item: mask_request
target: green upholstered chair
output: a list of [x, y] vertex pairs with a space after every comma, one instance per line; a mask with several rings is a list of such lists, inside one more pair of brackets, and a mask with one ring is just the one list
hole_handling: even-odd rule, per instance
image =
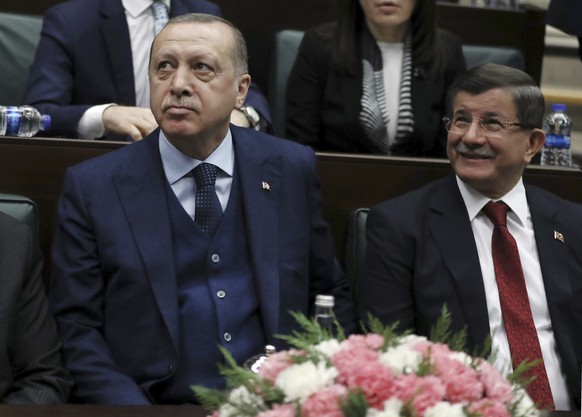
[[34, 57], [37, 45], [39, 41], [42, 22], [42, 16], [23, 15], [0, 12], [0, 105], [22, 105], [22, 100], [29, 69]]
[[28, 225], [31, 230], [33, 236], [38, 239], [38, 215], [36, 205], [32, 200], [26, 197], [17, 195], [5, 194], [0, 193], [0, 211]]

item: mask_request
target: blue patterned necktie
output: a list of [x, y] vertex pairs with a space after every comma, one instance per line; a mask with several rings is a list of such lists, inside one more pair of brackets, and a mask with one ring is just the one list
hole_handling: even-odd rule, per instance
[[215, 191], [215, 182], [218, 168], [212, 164], [206, 163], [202, 163], [192, 170], [196, 183], [197, 189], [195, 197], [195, 221], [208, 236], [212, 236], [217, 227], [220, 222], [222, 215], [222, 208]]
[[168, 21], [169, 18], [168, 13], [168, 9], [164, 3], [160, 0], [155, 0], [151, 7], [152, 7], [154, 18], [154, 22], [155, 34], [157, 35]]

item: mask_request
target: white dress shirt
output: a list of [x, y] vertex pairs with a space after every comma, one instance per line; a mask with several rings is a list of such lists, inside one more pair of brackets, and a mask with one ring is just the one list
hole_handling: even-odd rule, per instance
[[[151, 6], [154, 0], [121, 0], [124, 8], [129, 31], [132, 54], [132, 60], [134, 76], [136, 100], [136, 107], [150, 108], [150, 97], [148, 75], [149, 50], [154, 38], [154, 18]], [[109, 103], [90, 107], [79, 120], [78, 133], [80, 138], [91, 139], [102, 137], [105, 133], [102, 117], [104, 110], [115, 103]], [[162, 0], [169, 10], [171, 0]]]
[[[572, 407], [569, 394], [557, 349], [548, 307], [531, 215], [527, 201], [525, 189], [521, 178], [514, 188], [500, 199], [510, 207], [507, 216], [507, 226], [517, 243], [520, 258], [533, 317], [555, 405], [557, 410], [568, 410]], [[494, 269], [491, 243], [494, 225], [481, 210], [491, 199], [474, 190], [457, 177], [457, 182], [468, 212], [477, 247], [484, 285], [492, 340], [492, 348], [496, 355], [495, 365], [505, 374], [512, 371], [511, 357], [506, 333], [503, 324], [499, 294]]]
[[226, 208], [230, 194], [233, 180], [234, 166], [234, 149], [230, 129], [225, 138], [216, 150], [203, 161], [192, 158], [184, 154], [172, 145], [160, 130], [159, 147], [165, 175], [174, 193], [185, 210], [192, 219], [194, 219], [195, 211], [195, 205], [196, 183], [193, 175], [191, 172], [196, 166], [203, 162], [211, 163], [219, 168], [216, 179], [215, 190], [221, 205], [223, 212]]

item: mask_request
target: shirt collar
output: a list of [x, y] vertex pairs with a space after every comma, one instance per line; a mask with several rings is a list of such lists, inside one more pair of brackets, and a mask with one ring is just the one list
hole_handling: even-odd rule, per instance
[[234, 167], [234, 149], [230, 128], [225, 137], [219, 146], [203, 161], [192, 158], [186, 155], [173, 146], [160, 129], [159, 144], [159, 148], [165, 174], [170, 184], [174, 183], [188, 174], [198, 165], [203, 162], [210, 163], [218, 167], [229, 176], [233, 177]]
[[[506, 194], [497, 200], [493, 201], [502, 201], [509, 206], [511, 210], [516, 216], [518, 221], [524, 226], [528, 224], [527, 220], [529, 216], [529, 211], [525, 189], [522, 178], [520, 178], [516, 185]], [[456, 178], [459, 189], [466, 206], [470, 221], [473, 221], [476, 216], [480, 213], [485, 204], [492, 200], [465, 183], [457, 176]]]
[[[133, 17], [137, 17], [149, 8], [155, 2], [152, 0], [122, 0], [123, 8]], [[170, 0], [161, 0], [166, 6], [170, 11]]]

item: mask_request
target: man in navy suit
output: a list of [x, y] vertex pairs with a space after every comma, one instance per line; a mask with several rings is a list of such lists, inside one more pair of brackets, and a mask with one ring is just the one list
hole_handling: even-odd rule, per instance
[[[50, 8], [44, 16], [41, 37], [29, 75], [25, 93], [24, 102], [51, 116], [51, 127], [46, 133], [51, 136], [90, 139], [103, 138], [109, 140], [135, 141], [144, 137], [158, 127], [149, 107], [149, 88], [147, 78], [147, 64], [149, 49], [155, 33], [154, 25], [153, 0], [70, 0]], [[245, 106], [232, 112], [232, 122], [241, 126], [268, 127], [270, 117], [267, 101], [257, 88], [252, 86]], [[221, 15], [218, 5], [205, 0], [160, 0], [168, 8], [170, 17], [192, 12]]]
[[[345, 279], [335, 268], [334, 245], [328, 224], [321, 218], [321, 199], [314, 152], [307, 147], [228, 123], [232, 109], [242, 106], [251, 80], [247, 72], [246, 45], [239, 31], [224, 19], [204, 14], [190, 14], [175, 18], [160, 32], [153, 43], [149, 69], [152, 110], [160, 129], [137, 143], [70, 168], [66, 173], [59, 205], [59, 225], [54, 242], [51, 302], [63, 341], [64, 359], [75, 380], [74, 394], [78, 400], [94, 403], [138, 404], [194, 402], [191, 384], [224, 387], [216, 366], [222, 360], [218, 345], [225, 347], [239, 363], [264, 350], [265, 344], [285, 346], [275, 335], [289, 333], [298, 326], [288, 311], [310, 314], [317, 293], [335, 294], [337, 316], [350, 332], [353, 328], [351, 298]], [[219, 207], [219, 223], [214, 232], [206, 232], [197, 222], [197, 187], [193, 172], [203, 163], [218, 171], [212, 193]]]
[[507, 226], [517, 243], [534, 321], [554, 402], [557, 410], [580, 407], [580, 368], [582, 356], [582, 344], [579, 339], [582, 327], [582, 223], [582, 207], [522, 182], [522, 172], [544, 143], [546, 137], [541, 129], [544, 110], [543, 95], [532, 79], [521, 71], [489, 63], [470, 70], [454, 82], [448, 95], [447, 152], [455, 174], [372, 208], [367, 219], [367, 250], [362, 278], [359, 287], [360, 313], [363, 318], [368, 311], [386, 323], [397, 323], [400, 330], [408, 329], [427, 336], [445, 304], [451, 314], [453, 332], [466, 328], [468, 349], [481, 348], [490, 335], [498, 366], [510, 371], [512, 353], [509, 348], [492, 255], [492, 223], [481, 209], [490, 201], [502, 201], [508, 205]]

